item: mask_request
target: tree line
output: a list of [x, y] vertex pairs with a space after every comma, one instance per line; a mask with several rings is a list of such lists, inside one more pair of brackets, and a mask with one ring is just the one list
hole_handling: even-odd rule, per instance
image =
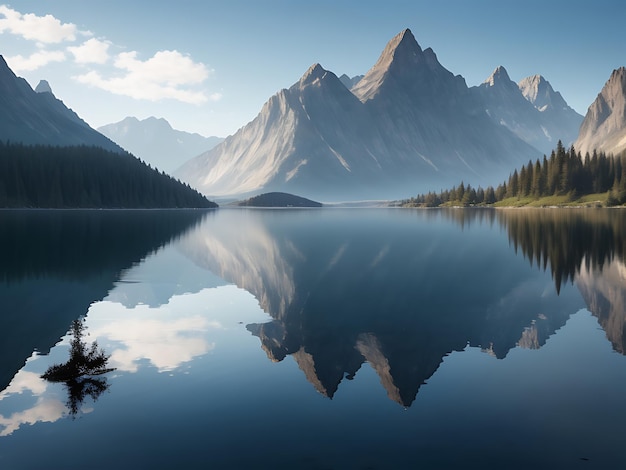
[[485, 189], [480, 187], [476, 188], [464, 183], [439, 193], [431, 192], [402, 201], [402, 205], [432, 207], [449, 204], [468, 206], [473, 205], [490, 205], [508, 198], [526, 198], [537, 199], [549, 196], [567, 196], [568, 201], [590, 194], [607, 193], [607, 205], [617, 205], [626, 203], [626, 151], [616, 157], [602, 152], [586, 153], [584, 157], [572, 147], [566, 150], [560, 140], [548, 159], [544, 154], [543, 159], [531, 160], [509, 176], [508, 180], [494, 188], [490, 186]]
[[119, 153], [92, 146], [70, 146], [66, 147], [0, 142], [0, 207], [57, 208], [209, 208], [218, 206], [189, 186], [154, 168], [128, 153]]

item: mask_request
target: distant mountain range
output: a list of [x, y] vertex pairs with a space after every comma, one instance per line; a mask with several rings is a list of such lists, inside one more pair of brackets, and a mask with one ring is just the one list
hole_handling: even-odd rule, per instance
[[121, 121], [97, 128], [100, 132], [134, 155], [150, 165], [168, 173], [172, 172], [190, 159], [212, 148], [225, 139], [218, 137], [205, 137], [196, 133], [190, 133], [173, 129], [167, 120], [161, 118], [151, 117], [141, 120], [134, 117], [127, 117]]
[[337, 76], [315, 63], [291, 88], [281, 90], [267, 101], [256, 118], [215, 148], [195, 158], [176, 171], [175, 175], [206, 194], [221, 197], [251, 195], [269, 191], [286, 191], [321, 200], [392, 198], [421, 191], [436, 190], [464, 181], [486, 185], [504, 179], [515, 168], [550, 151], [559, 139], [567, 145], [575, 140], [582, 119], [541, 76], [529, 77], [516, 85], [501, 66], [482, 86], [469, 88], [462, 77], [451, 73], [441, 65], [432, 49], [422, 49], [408, 28], [389, 42], [375, 65], [362, 77]]
[[0, 56], [0, 140], [27, 144], [70, 145], [82, 145], [95, 146], [118, 152], [123, 152], [121, 148], [109, 139], [93, 129], [76, 114], [55, 97], [48, 83], [44, 81], [34, 91], [24, 79], [16, 76], [8, 66], [2, 56]]
[[538, 75], [525, 78], [517, 84], [511, 80], [505, 68], [500, 65], [484, 83], [471, 89], [485, 104], [485, 109], [487, 113], [495, 122], [504, 126], [510, 130], [521, 139], [532, 145], [544, 154], [549, 155], [556, 145], [560, 139], [566, 146], [572, 144], [576, 140], [583, 117], [566, 104], [560, 93], [554, 91], [551, 85], [542, 76]]

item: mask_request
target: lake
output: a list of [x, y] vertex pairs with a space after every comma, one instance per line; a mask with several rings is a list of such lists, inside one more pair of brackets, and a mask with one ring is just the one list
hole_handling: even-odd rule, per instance
[[[626, 404], [626, 211], [605, 209], [481, 210], [338, 209], [292, 210], [221, 209], [216, 211], [0, 211], [0, 469], [218, 468], [325, 469], [492, 468], [622, 468]], [[68, 363], [75, 338], [68, 333], [73, 321], [83, 318], [86, 331], [81, 339], [88, 350], [94, 341], [109, 357], [105, 374], [63, 381], [44, 380], [41, 376], [51, 365]]]

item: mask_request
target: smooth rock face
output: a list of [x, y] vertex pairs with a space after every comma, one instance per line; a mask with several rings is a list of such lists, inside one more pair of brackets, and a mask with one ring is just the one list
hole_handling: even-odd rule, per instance
[[173, 129], [167, 120], [161, 118], [151, 117], [141, 120], [134, 117], [127, 117], [121, 121], [97, 128], [100, 132], [143, 161], [162, 171], [170, 173], [190, 159], [212, 148], [224, 139], [217, 137], [205, 137], [199, 134], [185, 132]]
[[16, 76], [7, 65], [2, 56], [0, 56], [0, 139], [13, 142], [20, 142], [27, 144], [62, 145], [81, 145], [96, 146], [121, 153], [122, 149], [110, 140], [92, 128], [76, 114], [55, 97], [48, 83], [43, 81], [37, 86], [37, 91], [33, 90], [25, 80]]
[[422, 50], [409, 30], [405, 30], [391, 40], [371, 70], [350, 91], [336, 75], [315, 63], [296, 84], [272, 96], [255, 119], [215, 148], [197, 157], [181, 167], [175, 175], [210, 196], [239, 196], [271, 191], [284, 191], [323, 201], [338, 200], [401, 198], [423, 191], [441, 189], [463, 181], [478, 185], [496, 184], [508, 176], [511, 169], [541, 156], [541, 152], [489, 117], [479, 99], [468, 88], [463, 78], [452, 74], [442, 66], [431, 49]]
[[580, 129], [580, 133], [574, 147], [584, 155], [588, 151], [591, 155], [594, 150], [616, 154], [626, 149], [626, 67], [621, 67], [613, 72], [596, 99], [589, 108]]

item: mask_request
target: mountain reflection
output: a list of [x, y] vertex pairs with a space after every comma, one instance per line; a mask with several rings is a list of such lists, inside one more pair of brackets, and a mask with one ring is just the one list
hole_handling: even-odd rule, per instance
[[0, 212], [0, 305], [5, 315], [0, 316], [0, 329], [3, 333], [0, 343], [0, 389], [4, 389], [33, 351], [46, 353], [65, 333], [73, 320], [85, 314], [92, 303], [105, 297], [120, 277], [121, 273], [199, 222], [207, 212], [197, 211], [150, 211], [13, 210]]
[[[526, 260], [516, 255], [497, 228], [499, 224], [507, 230], [520, 227], [524, 213], [512, 216], [499, 211], [360, 211], [326, 210], [320, 211], [223, 211], [219, 226], [210, 220], [183, 241], [181, 249], [194, 261], [252, 293], [274, 320], [268, 323], [247, 325], [248, 330], [260, 338], [261, 344], [271, 361], [281, 361], [290, 354], [317, 391], [332, 399], [344, 379], [352, 379], [365, 361], [376, 371], [390, 398], [404, 406], [411, 406], [421, 386], [433, 375], [447, 354], [475, 346], [498, 358], [504, 358], [512, 347], [538, 348], [586, 303], [572, 284], [554, 290], [551, 277], [541, 270], [530, 269]], [[562, 230], [557, 221], [554, 238]], [[533, 233], [530, 227], [521, 233]], [[540, 246], [540, 252], [551, 252]]]

